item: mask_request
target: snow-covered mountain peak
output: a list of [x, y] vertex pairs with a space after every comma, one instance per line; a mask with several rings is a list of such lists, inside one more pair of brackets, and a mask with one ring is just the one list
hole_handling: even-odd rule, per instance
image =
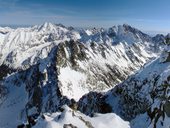
[[166, 38], [170, 38], [170, 34], [169, 32], [166, 36]]
[[[130, 45], [136, 43], [141, 42], [139, 43], [144, 43], [148, 42], [149, 43], [152, 42], [152, 37], [150, 37], [150, 36], [135, 28], [130, 26], [131, 25], [125, 24], [121, 25], [114, 26], [108, 29], [107, 34], [112, 40], [113, 44], [117, 43], [116, 44], [118, 43], [116, 42], [125, 42]], [[148, 45], [150, 44], [146, 44]]]
[[130, 32], [135, 34], [139, 34], [140, 33], [146, 35], [148, 35], [143, 33], [143, 32], [136, 28], [131, 26], [132, 25], [124, 24], [122, 25], [121, 25], [124, 29], [125, 32]]
[[45, 22], [45, 23], [39, 26], [37, 26], [38, 28], [38, 32], [50, 32], [55, 33], [58, 29], [58, 31], [62, 31], [67, 32], [68, 30], [64, 27], [63, 26], [54, 24], [49, 22]]
[[114, 34], [111, 36], [115, 36], [115, 35], [118, 31], [118, 27], [117, 26], [113, 26], [108, 29], [108, 34]]
[[[25, 28], [21, 28], [13, 29], [6, 33], [6, 28], [2, 29], [3, 32], [0, 35], [0, 61], [1, 64], [5, 62], [6, 64], [13, 65], [12, 67], [21, 66], [23, 62], [29, 58], [34, 58], [38, 57], [39, 59], [40, 55], [43, 58], [46, 57], [48, 53], [51, 49], [49, 47], [54, 44], [53, 43], [57, 45], [58, 44], [65, 41], [73, 40], [77, 40], [81, 38], [78, 32], [77, 32], [73, 30], [69, 30], [65, 27], [61, 25], [58, 25], [46, 22], [47, 23], [42, 24], [42, 25]], [[40, 54], [46, 49], [46, 55], [44, 51], [42, 56]]]
[[83, 30], [79, 31], [82, 38], [81, 39], [82, 42], [84, 42], [88, 43], [93, 41], [94, 42], [101, 44], [110, 44], [108, 45], [117, 44], [119, 42], [124, 42], [128, 44], [133, 44], [139, 42], [143, 43], [146, 42], [152, 42], [152, 38], [149, 35], [145, 34], [137, 29], [130, 26], [131, 25], [127, 25], [123, 24], [125, 25], [120, 25], [114, 26], [108, 29], [99, 28], [87, 29], [86, 30], [82, 29]]
[[165, 36], [162, 34], [158, 34], [152, 38], [155, 43], [165, 43]]

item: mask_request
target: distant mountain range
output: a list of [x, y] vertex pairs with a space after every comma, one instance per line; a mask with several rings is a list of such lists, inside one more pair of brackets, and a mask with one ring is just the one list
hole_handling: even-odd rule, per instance
[[100, 28], [84, 29], [78, 29], [71, 27], [66, 27], [61, 24], [43, 23], [45, 24], [28, 27], [20, 28], [0, 27], [0, 118], [0, 127], [5, 128], [24, 127], [24, 126], [36, 128], [89, 128], [116, 128], [167, 128], [169, 125], [169, 73], [170, 57], [169, 42], [170, 36], [159, 34], [153, 37], [141, 31], [126, 24], [111, 27], [107, 29]]

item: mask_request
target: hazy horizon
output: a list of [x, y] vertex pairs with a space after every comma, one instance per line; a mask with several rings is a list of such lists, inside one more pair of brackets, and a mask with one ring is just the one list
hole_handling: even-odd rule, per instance
[[100, 0], [62, 0], [64, 1], [58, 0], [17, 0], [0, 0], [0, 24], [13, 25], [30, 25], [41, 24], [45, 22], [61, 23], [67, 26], [88, 27], [109, 27], [111, 26], [125, 23], [140, 29], [147, 31], [157, 31], [168, 32], [170, 29], [170, 17], [168, 17], [170, 8], [170, 1], [166, 0], [162, 1], [163, 0], [156, 0], [158, 1], [151, 0], [147, 1], [147, 0], [106, 0], [108, 1]]
[[[154, 35], [159, 34], [168, 35], [166, 34], [170, 33], [170, 31], [166, 31], [168, 32], [164, 31], [148, 30], [141, 29], [134, 26], [131, 27], [134, 27], [151, 36], [156, 36]], [[20, 24], [22, 25], [11, 24], [7, 25], [9, 24], [0, 24], [0, 27], [8, 27], [16, 29], [16, 28], [23, 27], [21, 28], [31, 27], [35, 25], [40, 25], [46, 22], [43, 22], [43, 23], [31, 25], [24, 25]], [[90, 28], [94, 28], [96, 26], [92, 27], [79, 27], [73, 26], [74, 28], [82, 28], [86, 29]], [[55, 24], [63, 24], [61, 23], [56, 23], [52, 22]], [[101, 26], [99, 27], [96, 28], [105, 28]], [[70, 26], [66, 26], [67, 27], [69, 27], [73, 25], [68, 25]], [[106, 28], [104, 29], [106, 29], [110, 28], [108, 27]], [[113, 25], [109, 27], [115, 26]], [[63, 23], [64, 27], [65, 25]], [[123, 24], [118, 24], [121, 25]]]

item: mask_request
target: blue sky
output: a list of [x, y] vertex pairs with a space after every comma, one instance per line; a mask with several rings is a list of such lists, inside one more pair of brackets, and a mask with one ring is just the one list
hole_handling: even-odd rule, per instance
[[114, 25], [126, 23], [136, 27], [140, 29], [151, 31], [161, 31], [170, 32], [170, 0], [0, 0], [0, 24], [27, 25], [41, 24], [45, 22], [61, 23], [67, 26], [88, 27], [93, 27], [91, 26], [100, 27], [98, 26], [106, 27], [110, 27]]

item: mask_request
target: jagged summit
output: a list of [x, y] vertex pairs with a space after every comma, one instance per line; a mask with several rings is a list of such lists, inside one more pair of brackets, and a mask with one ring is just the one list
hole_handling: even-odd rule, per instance
[[45, 23], [39, 26], [38, 31], [47, 31], [55, 29], [56, 25], [53, 24], [49, 22], [45, 22]]
[[45, 22], [45, 23], [39, 26], [36, 27], [38, 27], [38, 31], [41, 32], [54, 32], [54, 34], [57, 30], [60, 31], [58, 30], [66, 32], [68, 31], [66, 27], [64, 25], [60, 24], [54, 24], [49, 22]]

